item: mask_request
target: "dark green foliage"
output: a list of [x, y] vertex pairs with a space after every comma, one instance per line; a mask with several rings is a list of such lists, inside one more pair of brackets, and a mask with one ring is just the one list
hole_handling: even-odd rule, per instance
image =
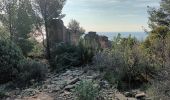
[[96, 83], [89, 81], [81, 81], [81, 82], [77, 87], [76, 85], [75, 92], [77, 96], [77, 99], [80, 100], [97, 100], [97, 96], [99, 95], [99, 87], [98, 87], [94, 85]]
[[38, 42], [33, 40], [34, 46], [34, 47], [31, 52], [30, 52], [28, 56], [31, 57], [35, 58], [33, 57], [37, 58], [35, 57], [39, 58], [37, 57], [42, 58], [44, 55], [44, 48], [42, 43], [38, 43]]
[[[11, 40], [17, 44], [20, 48], [25, 56], [27, 56], [27, 55], [33, 48], [32, 44], [29, 39], [31, 37], [30, 33], [33, 32], [34, 29], [36, 29], [35, 25], [36, 26], [41, 22], [41, 18], [36, 15], [36, 11], [33, 9], [31, 0], [14, 0], [9, 2], [3, 1], [0, 2], [0, 3], [2, 6], [1, 12], [3, 12], [4, 12], [3, 14], [1, 13], [0, 16], [0, 21], [1, 21], [3, 26], [7, 32], [11, 36], [9, 36]], [[39, 23], [37, 22], [38, 20], [39, 22]]]
[[108, 81], [111, 85], [114, 85], [115, 84], [117, 80], [115, 76], [116, 76], [115, 73], [112, 72], [112, 71], [109, 71], [105, 72], [105, 73], [103, 77], [104, 79]]
[[169, 27], [170, 25], [170, 18], [169, 20], [170, 14], [170, 7], [169, 9], [170, 5], [170, 1], [168, 0], [161, 0], [160, 4], [160, 8], [150, 8], [150, 6], [148, 11], [149, 15], [149, 24], [150, 28], [154, 29], [155, 28], [159, 26], [165, 26]]
[[6, 98], [7, 97], [8, 97], [4, 92], [0, 92], [0, 98], [1, 100]]
[[0, 39], [0, 84], [3, 83], [10, 81], [12, 81], [16, 76], [17, 71], [18, 73], [18, 68], [17, 64], [18, 64], [20, 60], [24, 58], [22, 54], [20, 49], [12, 42], [11, 41], [3, 40]]
[[91, 44], [90, 44], [84, 39], [80, 39], [78, 46], [78, 51], [80, 56], [81, 64], [83, 65], [88, 64], [92, 62], [92, 59], [94, 55], [97, 50], [91, 46], [93, 45]]
[[33, 28], [36, 23], [34, 22], [35, 20], [34, 12], [35, 13], [32, 7], [31, 2], [30, 0], [20, 0], [17, 11], [17, 17], [16, 22], [18, 22], [14, 24], [16, 24], [15, 28], [16, 26], [16, 32], [14, 36], [14, 39], [15, 41], [21, 49], [24, 55], [27, 56], [30, 51], [31, 53], [31, 49], [32, 50], [34, 46], [32, 42], [29, 40], [31, 36], [30, 34], [33, 30]]
[[38, 82], [44, 79], [46, 75], [47, 70], [48, 70], [46, 65], [43, 64], [39, 62], [32, 60], [24, 60], [20, 61], [20, 62], [18, 66], [19, 67], [17, 77], [16, 76], [15, 82], [17, 85], [17, 87], [22, 87], [31, 85], [31, 81]]
[[0, 73], [0, 84], [5, 83], [11, 81], [12, 81], [17, 85], [15, 86], [21, 87], [25, 86], [30, 85], [31, 80], [38, 81], [42, 80], [45, 76], [47, 69], [46, 65], [40, 63], [32, 60], [26, 60], [23, 56], [20, 49], [13, 43], [14, 42], [2, 40], [0, 39]]
[[57, 44], [56, 47], [55, 46], [52, 50], [52, 58], [51, 63], [53, 67], [52, 69], [61, 70], [63, 70], [73, 66], [79, 66], [80, 62], [80, 56], [78, 51], [78, 47], [72, 45], [61, 43], [59, 44]]
[[34, 45], [30, 40], [26, 39], [20, 39], [22, 40], [18, 40], [17, 43], [18, 45], [21, 49], [24, 56], [28, 56], [28, 55], [32, 50], [34, 47]]
[[78, 46], [75, 46], [73, 45], [62, 43], [58, 44], [52, 49], [52, 57], [51, 61], [52, 69], [55, 69], [59, 71], [59, 70], [63, 70], [71, 67], [77, 67], [87, 64], [91, 62], [94, 54], [92, 50], [93, 49], [87, 48], [81, 43], [80, 42]]

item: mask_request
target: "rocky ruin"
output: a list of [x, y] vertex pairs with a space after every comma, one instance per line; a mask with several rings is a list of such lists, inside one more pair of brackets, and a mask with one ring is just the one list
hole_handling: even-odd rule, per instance
[[99, 35], [95, 32], [88, 32], [90, 33], [86, 34], [84, 38], [87, 40], [88, 40], [92, 42], [94, 42], [92, 43], [90, 44], [93, 44], [95, 42], [96, 42], [99, 47], [102, 48], [110, 48], [111, 46], [111, 42], [107, 39], [109, 38], [105, 36], [101, 36]]
[[[59, 19], [53, 19], [53, 21], [52, 19], [48, 28], [49, 34], [50, 47], [51, 47], [57, 43], [62, 43], [60, 42], [68, 43], [73, 45], [77, 45], [81, 36], [81, 34], [77, 32], [74, 32], [70, 30], [65, 27], [63, 21]], [[111, 44], [109, 40], [108, 41], [108, 37], [104, 36], [101, 36], [99, 35], [95, 32], [88, 32], [90, 33], [86, 34], [84, 38], [90, 40], [94, 40], [93, 42], [95, 41], [99, 46], [101, 48], [110, 48], [111, 46]]]
[[51, 20], [51, 21], [48, 27], [49, 35], [50, 46], [55, 45], [57, 43], [63, 42], [68, 43], [70, 42], [70, 34], [67, 29], [64, 25], [63, 21], [58, 19], [55, 19]]
[[80, 34], [77, 32], [73, 32], [65, 27], [63, 21], [59, 19], [55, 19], [51, 20], [51, 21], [48, 28], [49, 34], [50, 47], [51, 47], [57, 43], [61, 43], [62, 42], [71, 44], [76, 45], [77, 45], [80, 37]]

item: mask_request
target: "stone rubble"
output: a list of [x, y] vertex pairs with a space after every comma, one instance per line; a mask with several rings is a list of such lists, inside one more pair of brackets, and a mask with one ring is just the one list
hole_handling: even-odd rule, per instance
[[[47, 79], [44, 81], [42, 85], [32, 88], [30, 88], [23, 90], [19, 93], [8, 92], [11, 97], [5, 100], [75, 100], [76, 98], [74, 91], [75, 86], [79, 84], [82, 80], [94, 80], [98, 82], [100, 84], [95, 84], [98, 85], [102, 88], [100, 92], [100, 96], [99, 96], [98, 100], [136, 100], [135, 97], [129, 97], [130, 93], [125, 93], [125, 95], [117, 91], [119, 90], [116, 89], [111, 87], [107, 81], [103, 80], [100, 78], [100, 74], [99, 72], [95, 72], [91, 70], [90, 70], [86, 72], [85, 73], [83, 69], [71, 69], [73, 70], [68, 70], [64, 73], [56, 74], [48, 74]], [[144, 94], [138, 93], [140, 94], [135, 94], [136, 98], [145, 96], [145, 94]], [[20, 90], [16, 91], [17, 92]], [[44, 98], [46, 99], [43, 99]]]

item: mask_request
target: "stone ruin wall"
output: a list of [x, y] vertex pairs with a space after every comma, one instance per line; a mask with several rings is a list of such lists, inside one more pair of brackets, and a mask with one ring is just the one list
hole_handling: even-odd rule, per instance
[[70, 41], [70, 34], [67, 29], [64, 25], [63, 21], [58, 19], [54, 19], [56, 20], [52, 20], [50, 23], [49, 28], [48, 26], [49, 35], [50, 47], [51, 47], [57, 43], [62, 43], [60, 42], [69, 43]]
[[[62, 42], [71, 44], [75, 45], [79, 45], [78, 44], [80, 38], [80, 34], [75, 32], [72, 32], [65, 27], [63, 21], [58, 19], [55, 19], [51, 21], [49, 26], [48, 29], [49, 33], [49, 37], [50, 47], [54, 47], [53, 46], [57, 44], [55, 43], [60, 43]], [[86, 34], [84, 38], [87, 38], [95, 40], [98, 44], [99, 42], [100, 47], [103, 48], [110, 48], [110, 40], [109, 42], [108, 37], [104, 36], [100, 36], [95, 33], [97, 32], [88, 32], [90, 33]]]
[[85, 39], [89, 39], [94, 40], [99, 44], [100, 48], [110, 48], [111, 46], [111, 44], [109, 40], [108, 41], [108, 37], [104, 36], [101, 36], [99, 35], [95, 32], [89, 32], [89, 33], [85, 35]]

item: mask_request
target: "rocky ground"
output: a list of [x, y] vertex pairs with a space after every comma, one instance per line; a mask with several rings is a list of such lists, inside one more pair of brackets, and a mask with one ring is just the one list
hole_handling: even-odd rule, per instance
[[[40, 84], [36, 84], [24, 90], [20, 90], [18, 89], [7, 91], [6, 93], [7, 97], [3, 99], [6, 100], [75, 100], [76, 98], [76, 96], [73, 91], [75, 86], [81, 82], [79, 81], [86, 80], [95, 80], [101, 88], [99, 100], [137, 100], [136, 98], [142, 97], [146, 94], [139, 91], [134, 91], [133, 93], [129, 92], [121, 93], [117, 91], [118, 90], [113, 87], [111, 87], [107, 81], [100, 79], [100, 74], [99, 72], [95, 72], [91, 70], [85, 71], [84, 69], [78, 68], [80, 69], [76, 69], [68, 70], [62, 73], [58, 74], [48, 74], [46, 80]], [[1, 85], [0, 87], [2, 90], [5, 86]]]

